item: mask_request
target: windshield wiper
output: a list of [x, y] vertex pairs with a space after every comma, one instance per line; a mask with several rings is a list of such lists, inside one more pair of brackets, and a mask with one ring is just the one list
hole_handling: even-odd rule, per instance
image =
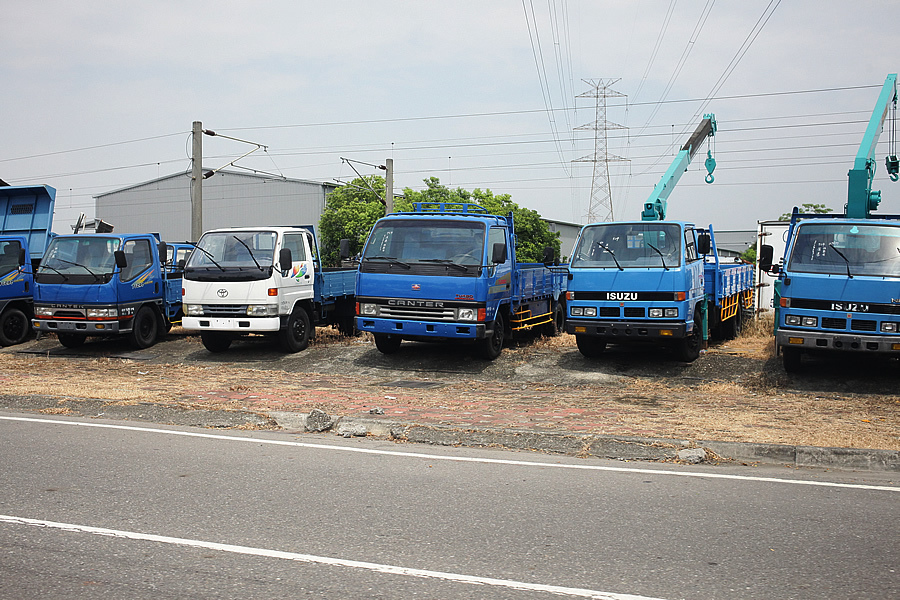
[[[46, 268], [58, 274], [62, 277], [64, 282], [68, 282], [68, 276], [62, 272], [54, 268], [44, 264], [42, 264], [38, 266], [41, 269]], [[42, 273], [38, 272], [37, 274], [38, 276]]]
[[666, 271], [669, 270], [665, 262], [664, 257], [660, 250], [651, 244], [647, 243], [647, 246], [651, 248], [653, 250], [660, 256], [661, 260], [663, 266]]
[[252, 259], [260, 271], [264, 271], [263, 267], [260, 264], [255, 257], [253, 253], [248, 244], [235, 235], [232, 236], [247, 249]]
[[390, 261], [391, 264], [395, 264], [408, 270], [412, 267], [407, 263], [400, 261], [395, 257], [383, 256], [370, 256], [363, 259], [367, 261], [372, 260], [383, 260]]
[[833, 241], [827, 245], [833, 250], [846, 262], [846, 266], [847, 274], [848, 278], [853, 278], [850, 268], [850, 262], [848, 258], [840, 251], [835, 247]]
[[421, 263], [430, 262], [444, 264], [455, 268], [464, 272], [468, 272], [468, 266], [456, 263], [449, 259], [421, 259], [417, 262], [423, 262]]
[[[87, 266], [74, 262], [63, 259], [56, 257], [54, 260], [82, 268], [86, 270], [90, 274], [98, 281], [102, 281], [102, 278], [96, 273], [90, 270]], [[54, 271], [59, 272], [54, 269]], [[53, 267], [47, 267], [52, 268]]]
[[209, 259], [212, 263], [222, 271], [226, 271], [220, 264], [216, 262], [212, 254], [203, 248], [193, 243], [188, 242], [188, 244], [204, 253]]
[[616, 265], [620, 271], [624, 270], [622, 266], [619, 263], [616, 257], [614, 252], [610, 249], [608, 245], [602, 242], [595, 242], [601, 249], [609, 253], [612, 257]]

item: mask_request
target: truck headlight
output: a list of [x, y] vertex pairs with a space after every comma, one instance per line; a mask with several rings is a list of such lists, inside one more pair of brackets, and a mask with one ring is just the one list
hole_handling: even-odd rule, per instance
[[92, 319], [115, 318], [118, 316], [118, 312], [116, 308], [87, 308], [87, 318]]
[[36, 316], [51, 317], [53, 316], [54, 310], [49, 307], [38, 306], [34, 306], [34, 312]]
[[278, 304], [260, 304], [258, 305], [248, 305], [246, 312], [248, 316], [264, 317], [265, 316], [278, 316]]
[[802, 317], [802, 325], [808, 327], [817, 327], [818, 321], [818, 317]]
[[584, 308], [582, 307], [571, 307], [571, 315], [574, 316], [583, 316], [584, 314]]
[[664, 317], [677, 318], [678, 316], [678, 308], [666, 308], [664, 312]]
[[373, 303], [360, 303], [360, 314], [368, 316], [374, 316], [378, 314], [377, 305]]
[[659, 308], [650, 308], [649, 311], [649, 317], [652, 318], [662, 318], [663, 316], [663, 309]]
[[785, 315], [785, 321], [786, 325], [800, 325], [801, 321], [800, 317], [796, 315]]
[[475, 308], [460, 308], [458, 311], [458, 319], [461, 321], [475, 321], [477, 313]]
[[597, 315], [597, 308], [595, 307], [585, 307], [584, 310], [584, 316], [589, 317], [596, 317]]
[[185, 315], [190, 316], [204, 316], [203, 306], [199, 304], [184, 304], [183, 311]]
[[882, 322], [880, 330], [884, 333], [895, 333], [898, 331], [896, 322]]

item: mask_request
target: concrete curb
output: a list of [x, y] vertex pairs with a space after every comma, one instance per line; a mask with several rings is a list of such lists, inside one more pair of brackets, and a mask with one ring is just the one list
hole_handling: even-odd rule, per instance
[[[491, 447], [539, 451], [574, 456], [626, 460], [702, 462], [695, 459], [688, 459], [687, 449], [705, 449], [705, 462], [728, 461], [774, 464], [790, 466], [892, 472], [900, 472], [900, 451], [871, 449], [833, 448], [756, 443], [644, 438], [593, 434], [589, 435], [525, 430], [430, 425], [351, 417], [337, 417], [329, 430], [346, 437], [365, 435], [390, 438], [407, 442], [446, 446]], [[283, 412], [268, 412], [268, 416], [284, 429], [306, 431], [306, 414]]]

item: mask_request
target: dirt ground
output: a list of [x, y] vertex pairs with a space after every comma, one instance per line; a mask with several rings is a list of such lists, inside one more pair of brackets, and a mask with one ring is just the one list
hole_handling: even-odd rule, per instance
[[870, 357], [823, 358], [805, 362], [803, 373], [788, 375], [775, 357], [769, 325], [761, 322], [736, 340], [715, 344], [694, 363], [681, 363], [661, 349], [612, 346], [600, 359], [584, 359], [576, 349], [572, 335], [515, 342], [493, 363], [473, 357], [469, 346], [405, 342], [397, 355], [382, 356], [367, 337], [341, 338], [333, 331], [320, 329], [311, 347], [299, 354], [284, 354], [267, 338], [235, 343], [227, 353], [210, 354], [196, 337], [174, 329], [166, 340], [147, 350], [134, 351], [122, 340], [95, 340], [76, 350], [64, 349], [52, 336], [0, 351], [2, 396], [48, 395], [61, 398], [59, 406], [42, 412], [66, 414], [79, 397], [124, 403], [156, 403], [186, 407], [257, 411], [286, 410], [305, 412], [317, 407], [336, 415], [377, 406], [408, 419], [430, 419], [464, 426], [472, 414], [479, 414], [478, 425], [563, 430], [589, 433], [900, 450], [900, 398], [896, 392], [900, 373], [898, 360], [874, 360]]

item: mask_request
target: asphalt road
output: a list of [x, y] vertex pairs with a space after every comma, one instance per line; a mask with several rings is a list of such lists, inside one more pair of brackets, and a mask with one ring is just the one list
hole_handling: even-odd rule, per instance
[[597, 597], [614, 599], [809, 598], [900, 598], [897, 509], [900, 487], [887, 473], [856, 474], [777, 468], [654, 466], [463, 448], [415, 449], [378, 440], [290, 435], [276, 432], [216, 432], [79, 419], [40, 417], [1, 413], [0, 430], [0, 598], [487, 598]]

